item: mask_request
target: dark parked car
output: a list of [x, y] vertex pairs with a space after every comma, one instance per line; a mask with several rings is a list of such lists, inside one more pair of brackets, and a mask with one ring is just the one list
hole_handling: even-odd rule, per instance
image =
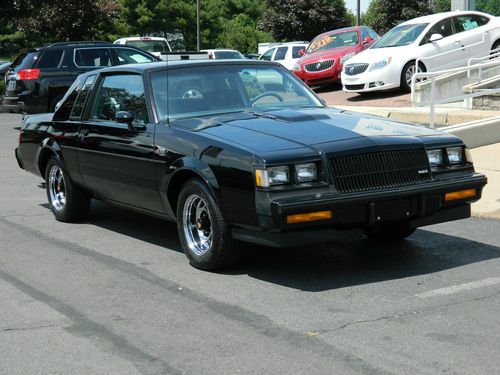
[[5, 79], [5, 75], [10, 68], [11, 64], [11, 62], [7, 61], [0, 61], [0, 80], [4, 80]]
[[431, 129], [328, 108], [293, 74], [276, 63], [246, 60], [240, 61], [187, 61], [133, 65], [103, 69], [81, 75], [68, 91], [55, 114], [25, 116], [15, 154], [21, 168], [45, 178], [49, 206], [58, 221], [71, 221], [87, 217], [91, 197], [136, 211], [175, 221], [184, 251], [192, 264], [203, 269], [215, 269], [229, 264], [238, 254], [238, 240], [273, 246], [293, 246], [362, 235], [377, 239], [400, 239], [411, 235], [416, 227], [470, 217], [470, 203], [480, 199], [486, 176], [475, 172], [467, 149], [459, 138]]
[[134, 63], [158, 61], [153, 55], [134, 47], [115, 45], [105, 42], [65, 42], [63, 43], [55, 43], [45, 47], [40, 47], [22, 52], [13, 62], [6, 76], [6, 92], [3, 103], [5, 109], [14, 112], [37, 113], [53, 111], [57, 102], [62, 98], [66, 91], [76, 78], [80, 74], [103, 67]]

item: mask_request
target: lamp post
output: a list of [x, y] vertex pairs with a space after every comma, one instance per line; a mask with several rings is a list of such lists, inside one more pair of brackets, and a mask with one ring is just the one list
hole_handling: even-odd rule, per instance
[[360, 26], [360, 0], [357, 0], [357, 6], [356, 10], [357, 14], [356, 15], [356, 25], [359, 26]]
[[196, 8], [197, 26], [197, 51], [200, 51], [200, 0], [196, 0]]

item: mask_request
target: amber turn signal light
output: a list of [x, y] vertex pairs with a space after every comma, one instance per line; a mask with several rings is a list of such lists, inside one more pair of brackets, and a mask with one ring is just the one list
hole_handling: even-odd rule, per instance
[[287, 224], [293, 224], [303, 222], [307, 222], [323, 220], [331, 219], [333, 216], [333, 214], [331, 210], [327, 210], [329, 211], [323, 211], [306, 213], [300, 214], [288, 215], [287, 218]]
[[450, 192], [445, 194], [445, 201], [449, 201], [467, 198], [475, 197], [477, 192], [476, 193], [476, 189], [469, 189], [465, 190], [453, 192]]

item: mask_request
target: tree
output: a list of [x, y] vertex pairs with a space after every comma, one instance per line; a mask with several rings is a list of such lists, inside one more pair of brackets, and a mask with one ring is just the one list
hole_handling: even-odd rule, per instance
[[434, 10], [436, 13], [443, 12], [447, 12], [451, 10], [451, 0], [433, 0], [432, 2], [432, 6]]
[[476, 0], [476, 9], [483, 12], [491, 14], [491, 15], [500, 16], [500, 2], [497, 0]]
[[288, 41], [299, 40], [310, 40], [320, 33], [330, 30], [349, 26], [351, 21], [343, 0], [267, 0], [268, 9], [264, 13], [259, 25], [262, 30], [270, 31], [276, 40], [284, 40]]
[[228, 48], [236, 49], [243, 53], [249, 53], [257, 51], [258, 47], [258, 43], [272, 41], [272, 37], [270, 33], [256, 29], [256, 23], [247, 14], [240, 13], [231, 20], [225, 23], [223, 30], [217, 40], [219, 45]]
[[368, 10], [369, 22], [366, 24], [371, 27], [381, 35], [400, 23], [417, 17], [434, 13], [431, 3], [427, 0], [415, 0], [411, 1], [403, 0], [374, 0], [370, 5]]

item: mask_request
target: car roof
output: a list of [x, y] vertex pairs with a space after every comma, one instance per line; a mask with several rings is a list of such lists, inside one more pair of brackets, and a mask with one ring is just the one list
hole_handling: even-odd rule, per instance
[[419, 17], [406, 21], [398, 25], [404, 25], [420, 23], [433, 23], [449, 17], [470, 14], [474, 14], [491, 18], [491, 16], [487, 14], [481, 12], [471, 11], [449, 11], [451, 12], [446, 12], [433, 14]]
[[235, 52], [239, 52], [238, 50], [232, 49], [221, 48], [217, 48], [215, 49], [203, 49], [199, 51], [202, 52], [218, 52], [222, 51]]

